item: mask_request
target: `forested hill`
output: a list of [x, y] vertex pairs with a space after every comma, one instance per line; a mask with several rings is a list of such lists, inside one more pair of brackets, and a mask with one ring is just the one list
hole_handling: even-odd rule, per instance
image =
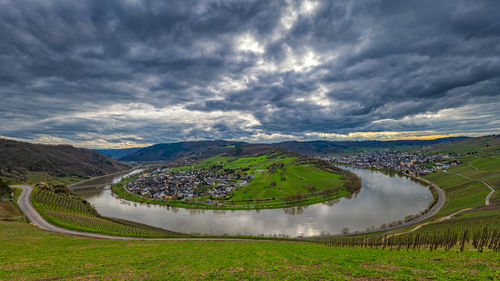
[[116, 149], [95, 149], [95, 151], [96, 151], [107, 156], [111, 157], [115, 159], [119, 159], [123, 157], [138, 151], [142, 149], [142, 147], [136, 147], [136, 148]]
[[271, 144], [250, 144], [241, 142], [227, 141], [196, 141], [158, 144], [143, 148], [126, 149], [104, 150], [98, 150], [99, 152], [123, 161], [173, 161], [185, 157], [197, 158], [201, 159], [224, 153], [233, 153], [237, 144], [241, 145], [245, 152], [264, 148], [270, 151], [274, 149], [283, 149], [287, 151], [308, 155], [335, 153], [342, 153], [360, 151], [368, 149], [391, 149], [405, 147], [425, 146], [453, 140], [462, 139], [465, 137], [455, 137], [453, 138], [443, 138], [431, 140], [407, 140], [385, 141], [290, 141]]
[[154, 145], [149, 147], [143, 148], [133, 153], [120, 158], [120, 160], [127, 161], [156, 161], [160, 160], [165, 161], [173, 161], [185, 157], [197, 157], [201, 159], [206, 158], [229, 151], [229, 150], [234, 149], [234, 146], [239, 142], [223, 141], [191, 141], [189, 142], [167, 143]]
[[392, 149], [404, 147], [409, 147], [424, 146], [436, 144], [454, 140], [464, 139], [466, 137], [450, 137], [448, 138], [441, 138], [430, 140], [405, 140], [383, 141], [368, 140], [366, 141], [303, 141], [299, 142], [297, 141], [288, 141], [275, 144], [275, 145], [287, 150], [302, 154], [308, 154], [306, 155], [317, 154], [340, 153], [360, 151], [370, 149]]
[[128, 169], [128, 166], [116, 160], [92, 150], [82, 148], [78, 148], [68, 145], [49, 145], [35, 144], [5, 139], [0, 139], [0, 176], [12, 178], [16, 178], [21, 180], [26, 179], [27, 175], [34, 172], [45, 173], [51, 176], [58, 177], [69, 177], [73, 176], [85, 178], [102, 175]]

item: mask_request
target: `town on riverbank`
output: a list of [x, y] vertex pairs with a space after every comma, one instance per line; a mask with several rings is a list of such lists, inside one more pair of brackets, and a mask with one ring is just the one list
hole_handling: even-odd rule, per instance
[[448, 168], [460, 165], [461, 161], [459, 160], [460, 154], [456, 153], [444, 153], [428, 154], [420, 152], [407, 152], [391, 150], [374, 150], [362, 152], [356, 154], [342, 155], [337, 155], [317, 156], [322, 160], [345, 165], [349, 165], [358, 168], [369, 168], [387, 170], [401, 172], [414, 176], [423, 176], [436, 171], [446, 171]]
[[173, 171], [168, 168], [159, 168], [143, 174], [127, 183], [125, 188], [130, 192], [156, 199], [181, 200], [188, 200], [197, 197], [208, 196], [214, 198], [224, 197], [228, 195], [240, 186], [246, 185], [248, 181], [254, 178], [254, 176], [246, 174], [240, 170], [225, 169], [217, 172], [212, 169], [185, 171]]

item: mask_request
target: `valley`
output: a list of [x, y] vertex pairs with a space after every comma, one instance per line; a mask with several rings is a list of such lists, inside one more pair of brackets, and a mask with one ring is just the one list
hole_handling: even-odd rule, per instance
[[[149, 225], [170, 212], [179, 214], [177, 223], [186, 224], [186, 209], [175, 206], [163, 206], [155, 200], [138, 196], [147, 203], [125, 203], [124, 199], [115, 198], [120, 210], [128, 205], [132, 214], [141, 214], [154, 220], [146, 223], [131, 222], [132, 217], [122, 218], [115, 212], [115, 218], [103, 216], [114, 195], [108, 190], [86, 191], [83, 184], [74, 195], [62, 185], [42, 184], [36, 186], [31, 199], [36, 211], [49, 224], [68, 229], [67, 234], [83, 231], [103, 238], [132, 239], [132, 241], [95, 240], [91, 238], [75, 237], [47, 232], [26, 224], [24, 217], [15, 204], [7, 202], [1, 206], [0, 236], [2, 240], [2, 252], [11, 256], [8, 263], [3, 263], [0, 278], [9, 279], [22, 275], [68, 278], [73, 274], [104, 277], [114, 276], [113, 265], [98, 273], [91, 265], [83, 273], [77, 269], [61, 271], [44, 267], [62, 262], [56, 253], [35, 271], [30, 271], [23, 251], [35, 248], [35, 258], [41, 250], [55, 253], [68, 247], [66, 243], [79, 246], [94, 263], [100, 260], [98, 253], [114, 253], [121, 256], [113, 262], [117, 266], [128, 266], [136, 268], [126, 278], [135, 278], [146, 275], [153, 276], [150, 271], [143, 271], [138, 268], [141, 259], [130, 258], [116, 247], [120, 244], [132, 252], [152, 248], [144, 258], [149, 259], [157, 266], [166, 265], [160, 260], [171, 260], [162, 274], [169, 274], [175, 278], [205, 275], [206, 279], [219, 278], [259, 278], [263, 276], [251, 266], [265, 257], [267, 266], [282, 267], [284, 271], [265, 269], [266, 275], [275, 278], [292, 273], [297, 278], [331, 276], [336, 270], [340, 276], [401, 279], [417, 276], [421, 278], [441, 278], [443, 273], [458, 278], [472, 275], [478, 280], [498, 278], [494, 264], [500, 262], [497, 255], [500, 229], [500, 208], [497, 202], [498, 175], [500, 171], [496, 162], [498, 150], [498, 138], [483, 138], [482, 146], [474, 145], [472, 151], [466, 151], [452, 142], [447, 153], [460, 153], [458, 165], [426, 174], [424, 178], [442, 188], [446, 194], [446, 203], [438, 212], [423, 221], [393, 229], [383, 230], [389, 223], [388, 219], [380, 229], [367, 227], [365, 232], [353, 228], [338, 230], [343, 235], [332, 235], [322, 231], [318, 237], [298, 235], [298, 239], [279, 231], [269, 235], [244, 234], [220, 235], [175, 231]], [[299, 191], [307, 194], [307, 179], [320, 190], [336, 180], [342, 189], [342, 175], [325, 171], [323, 164], [312, 159], [306, 161], [293, 155], [271, 153], [255, 156], [243, 156], [219, 155], [182, 166], [152, 169], [127, 178], [119, 184], [106, 184], [114, 189], [135, 179], [161, 175], [191, 175], [195, 178], [211, 177], [215, 180], [209, 187], [215, 188], [219, 186], [216, 174], [226, 184], [247, 181], [222, 197], [224, 201], [209, 192], [201, 200], [227, 204], [233, 200], [263, 200], [279, 191], [281, 196], [289, 196]], [[385, 175], [375, 171], [348, 169], [361, 176], [363, 186], [360, 193], [351, 199], [342, 198], [332, 204], [315, 204], [285, 209], [254, 210], [255, 214], [271, 218], [268, 229], [273, 221], [280, 221], [275, 210], [293, 219], [290, 226], [299, 224], [303, 213], [310, 217], [320, 205], [322, 210], [314, 216], [326, 211], [336, 213], [332, 207], [347, 211], [342, 215], [354, 212], [347, 206], [357, 207], [356, 201], [362, 199], [370, 184], [369, 174], [378, 179], [388, 178], [405, 180], [405, 177]], [[230, 229], [232, 212], [218, 209], [192, 213], [195, 225], [209, 226], [200, 222], [219, 218], [229, 224], [218, 224], [219, 229]], [[187, 262], [194, 258], [203, 261], [208, 258], [212, 261], [200, 267], [188, 267], [181, 271], [172, 271], [173, 258], [180, 249], [184, 252], [183, 260]], [[308, 270], [294, 252], [303, 250], [309, 261], [317, 260], [311, 256], [317, 256], [320, 265]], [[25, 240], [14, 254], [9, 247], [13, 240], [5, 238], [12, 234]], [[237, 258], [246, 263], [238, 273], [225, 271], [237, 267], [235, 263], [227, 263], [227, 257]], [[198, 256], [189, 248], [195, 247], [209, 253], [214, 250], [213, 245], [218, 248], [217, 256], [208, 255]], [[471, 259], [482, 262], [485, 266], [478, 271], [472, 268], [467, 261]], [[93, 242], [96, 255], [84, 250], [88, 240]], [[247, 256], [242, 254], [252, 248], [262, 255]], [[77, 265], [82, 262], [82, 255], [75, 253], [71, 254]], [[164, 226], [176, 226], [174, 215]], [[104, 201], [97, 200], [96, 193], [107, 194]], [[332, 173], [333, 177], [322, 180], [321, 173]], [[276, 180], [276, 190], [270, 191], [269, 184]], [[14, 188], [14, 202], [21, 192]], [[395, 190], [376, 199], [389, 198]], [[434, 261], [438, 259], [446, 261], [446, 265]], [[301, 170], [307, 175], [316, 175], [310, 178], [302, 175]], [[152, 238], [167, 241], [146, 241]], [[151, 216], [153, 209], [159, 216]], [[373, 192], [368, 198], [377, 198]], [[408, 179], [401, 187], [412, 182]], [[152, 256], [163, 257], [156, 261]], [[218, 207], [215, 203], [207, 208]], [[354, 258], [356, 263], [347, 261]], [[402, 271], [403, 267], [411, 271]]]

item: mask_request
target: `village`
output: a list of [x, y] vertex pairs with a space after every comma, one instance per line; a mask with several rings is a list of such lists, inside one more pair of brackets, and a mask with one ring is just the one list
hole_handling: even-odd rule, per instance
[[320, 158], [324, 160], [340, 164], [348, 165], [359, 168], [371, 168], [398, 171], [417, 176], [422, 176], [435, 171], [444, 170], [444, 171], [450, 167], [459, 165], [461, 162], [457, 159], [459, 155], [457, 154], [441, 154], [441, 153], [430, 155], [423, 153], [413, 153], [389, 150], [375, 150], [373, 151], [367, 151], [356, 154], [346, 155], [320, 156]]
[[201, 197], [205, 197], [216, 198], [228, 196], [239, 187], [248, 183], [255, 176], [246, 174], [241, 171], [235, 171], [231, 169], [227, 169], [216, 171], [211, 169], [182, 171], [173, 171], [167, 168], [162, 169], [157, 169], [143, 174], [127, 183], [126, 187], [129, 192], [156, 199], [165, 200], [183, 200], [185, 201]]

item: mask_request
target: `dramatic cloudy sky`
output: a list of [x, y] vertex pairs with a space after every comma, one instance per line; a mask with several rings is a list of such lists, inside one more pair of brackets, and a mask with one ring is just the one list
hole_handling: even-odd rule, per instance
[[88, 147], [129, 147], [161, 142], [208, 139], [226, 139], [269, 142], [283, 140], [327, 139], [331, 140], [427, 138], [441, 136], [494, 134], [500, 132], [500, 1], [380, 1], [211, 1], [139, 1], [0, 0], [0, 136], [45, 143], [68, 143]]

